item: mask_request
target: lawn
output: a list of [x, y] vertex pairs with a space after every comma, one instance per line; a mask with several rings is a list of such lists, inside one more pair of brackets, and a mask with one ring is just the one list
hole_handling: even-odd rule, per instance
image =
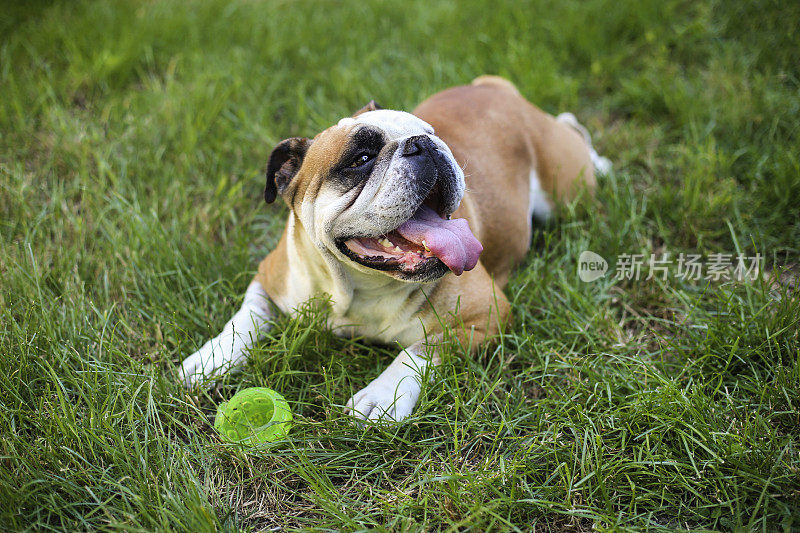
[[[41, 1], [3, 5], [0, 21], [0, 530], [212, 531], [313, 529], [406, 531], [800, 530], [800, 155], [800, 2], [657, 1], [334, 2], [241, 0]], [[294, 318], [282, 317], [239, 375], [226, 376], [211, 390], [188, 392], [177, 383], [176, 365], [218, 330], [236, 309], [258, 262], [278, 240], [287, 207], [263, 203], [264, 168], [272, 147], [283, 138], [316, 133], [374, 98], [385, 107], [410, 110], [426, 96], [488, 72], [512, 79], [526, 97], [551, 113], [572, 110], [593, 133], [597, 149], [614, 162], [614, 172], [601, 179], [596, 195], [562, 209], [556, 222], [537, 231], [532, 251], [506, 288], [515, 316], [506, 333], [470, 356], [452, 341], [413, 415], [403, 425], [359, 427], [342, 415], [342, 404], [389, 363], [398, 348], [339, 338], [324, 328], [326, 300], [312, 301]], [[247, 386], [268, 386], [285, 394], [296, 414], [289, 440], [245, 450], [222, 442], [212, 427], [215, 406]], [[721, 258], [760, 257], [757, 276], [681, 276], [680, 256], [698, 255], [705, 274]], [[580, 281], [577, 258], [587, 249], [609, 260], [608, 275], [592, 282]], [[619, 275], [625, 259], [638, 255], [646, 262], [638, 279]], [[649, 269], [650, 257], [664, 260], [665, 270]]]

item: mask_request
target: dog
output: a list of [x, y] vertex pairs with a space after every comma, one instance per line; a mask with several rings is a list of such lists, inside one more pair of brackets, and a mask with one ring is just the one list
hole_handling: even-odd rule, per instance
[[592, 192], [596, 185], [595, 167], [607, 167], [607, 161], [597, 156], [585, 131], [570, 113], [555, 118], [526, 101], [512, 83], [497, 76], [481, 76], [468, 85], [451, 88], [431, 96], [411, 113], [383, 109], [373, 102], [312, 138], [289, 138], [276, 145], [267, 163], [265, 197], [268, 204], [280, 196], [290, 209], [285, 229], [276, 247], [261, 263], [241, 306], [220, 333], [183, 361], [181, 371], [185, 384], [191, 387], [245, 362], [248, 349], [268, 331], [277, 312], [292, 314], [308, 299], [325, 294], [331, 297], [330, 327], [339, 335], [353, 335], [403, 348], [392, 363], [345, 404], [345, 412], [361, 420], [400, 421], [408, 416], [416, 405], [425, 368], [440, 363], [438, 348], [447, 324], [470, 350], [501, 331], [511, 308], [502, 291], [512, 270], [529, 251], [534, 220], [549, 219], [557, 202], [573, 199], [582, 186]]

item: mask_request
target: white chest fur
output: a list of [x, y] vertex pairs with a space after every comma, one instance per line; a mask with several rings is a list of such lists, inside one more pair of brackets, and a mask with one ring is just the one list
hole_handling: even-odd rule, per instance
[[425, 294], [417, 284], [389, 283], [379, 289], [365, 290], [361, 288], [354, 290], [349, 306], [344, 310], [334, 302], [332, 313], [329, 320], [329, 325], [337, 335], [348, 336], [362, 336], [369, 340], [390, 343], [398, 342], [405, 347], [424, 338], [424, 328], [416, 315], [425, 302]]
[[331, 307], [328, 325], [338, 336], [361, 336], [369, 340], [383, 342], [389, 344], [397, 342], [407, 346], [424, 338], [424, 329], [416, 314], [426, 304], [425, 288], [434, 286], [399, 281], [376, 271], [367, 273], [345, 265], [331, 254], [323, 252], [311, 243], [303, 231], [295, 231], [295, 219], [290, 217], [288, 232], [293, 238], [288, 242], [287, 253], [289, 266], [287, 270], [286, 291], [280, 295], [272, 295], [273, 301], [283, 313], [294, 315], [299, 307], [312, 298], [327, 295], [331, 296]]

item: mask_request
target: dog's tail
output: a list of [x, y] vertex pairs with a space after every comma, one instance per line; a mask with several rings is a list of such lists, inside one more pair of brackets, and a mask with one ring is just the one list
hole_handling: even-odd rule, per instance
[[518, 90], [514, 84], [510, 81], [506, 79], [499, 76], [493, 75], [483, 75], [474, 79], [471, 84], [474, 85], [492, 85], [502, 87], [510, 90], [519, 95], [520, 94]]
[[612, 163], [608, 158], [600, 156], [593, 147], [590, 135], [588, 131], [583, 125], [579, 123], [575, 116], [572, 113], [566, 112], [558, 115], [555, 119], [575, 129], [584, 139], [589, 149], [591, 159], [595, 168], [596, 173], [601, 174], [609, 174], [612, 169]]

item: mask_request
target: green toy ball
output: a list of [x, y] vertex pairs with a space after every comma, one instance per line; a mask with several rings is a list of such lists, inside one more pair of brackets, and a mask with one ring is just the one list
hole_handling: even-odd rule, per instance
[[226, 440], [247, 444], [258, 444], [285, 439], [291, 426], [292, 414], [289, 405], [283, 396], [276, 391], [263, 387], [253, 387], [238, 391], [230, 400], [218, 405], [214, 426]]

